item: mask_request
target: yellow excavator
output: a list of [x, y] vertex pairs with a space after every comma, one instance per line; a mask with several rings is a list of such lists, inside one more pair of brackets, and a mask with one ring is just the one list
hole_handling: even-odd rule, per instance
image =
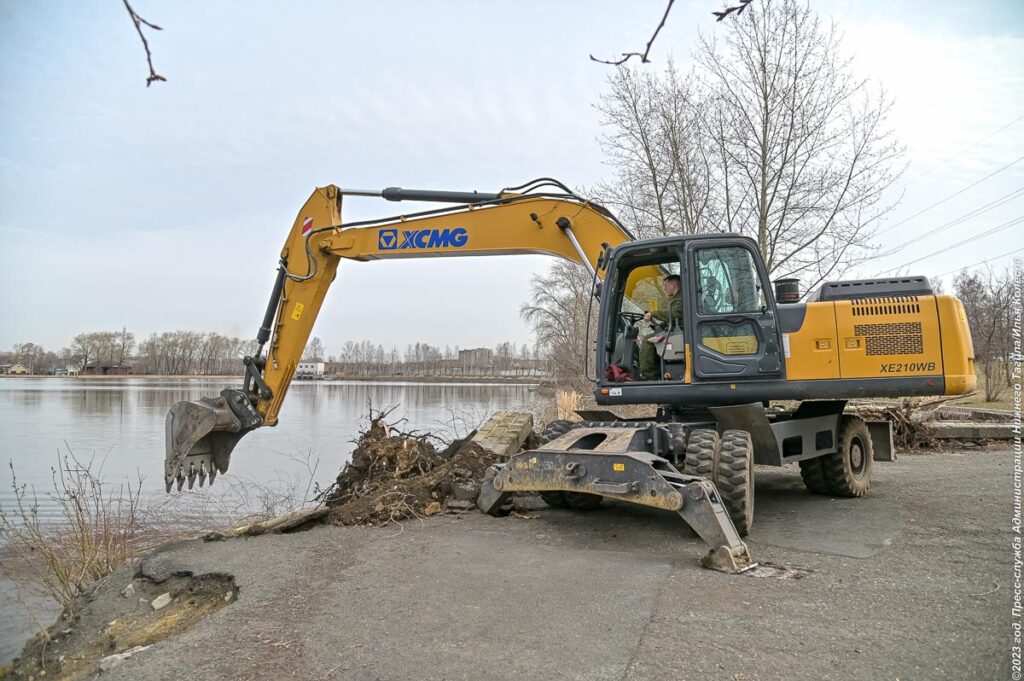
[[[512, 493], [537, 492], [551, 505], [587, 510], [606, 497], [676, 512], [711, 546], [703, 565], [733, 573], [753, 565], [743, 540], [753, 521], [754, 464], [780, 466], [796, 462], [811, 493], [859, 497], [868, 491], [875, 450], [892, 447], [887, 423], [882, 430], [844, 410], [850, 398], [963, 394], [975, 388], [973, 347], [963, 305], [954, 296], [936, 295], [925, 277], [826, 282], [803, 303], [795, 280], [771, 281], [755, 241], [737, 234], [700, 234], [638, 240], [606, 209], [577, 195], [557, 180], [543, 178], [494, 193], [411, 190], [393, 187], [378, 191], [346, 190], [333, 185], [316, 189], [300, 210], [285, 242], [255, 354], [245, 358], [242, 387], [224, 389], [219, 396], [174, 404], [166, 417], [166, 490], [210, 481], [227, 470], [232, 451], [244, 434], [274, 424], [340, 261], [543, 253], [574, 260], [588, 269], [599, 306], [595, 337], [589, 339], [597, 405], [656, 405], [656, 417], [639, 420], [621, 419], [605, 409], [580, 412], [583, 421], [549, 423], [537, 448], [522, 452], [489, 471], [477, 505], [494, 514]], [[394, 201], [441, 202], [445, 208], [345, 224], [341, 204], [346, 196], [372, 196]]]

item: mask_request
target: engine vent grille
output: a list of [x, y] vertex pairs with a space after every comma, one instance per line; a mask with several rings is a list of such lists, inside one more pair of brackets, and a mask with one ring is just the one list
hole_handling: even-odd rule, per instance
[[893, 297], [866, 299], [859, 299], [851, 301], [852, 316], [864, 316], [898, 314], [920, 314], [920, 306], [917, 296], [897, 296]]
[[922, 326], [920, 322], [902, 322], [896, 323], [854, 324], [854, 335], [864, 337], [866, 355], [903, 355], [922, 354], [924, 350], [923, 345]]

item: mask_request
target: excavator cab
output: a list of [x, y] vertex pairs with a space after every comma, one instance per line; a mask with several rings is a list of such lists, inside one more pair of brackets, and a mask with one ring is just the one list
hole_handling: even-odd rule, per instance
[[[784, 371], [776, 306], [767, 275], [752, 239], [725, 234], [675, 237], [626, 243], [613, 250], [607, 260], [599, 326], [603, 333], [603, 350], [598, 356], [597, 400], [602, 404], [650, 402], [668, 404], [707, 401], [707, 394], [717, 394], [716, 402], [727, 403], [735, 382], [782, 378]], [[669, 312], [672, 301], [665, 291], [665, 279], [671, 275], [679, 275], [682, 319]], [[641, 369], [653, 359], [656, 369], [654, 377]], [[645, 312], [651, 312], [651, 322], [644, 322]]]

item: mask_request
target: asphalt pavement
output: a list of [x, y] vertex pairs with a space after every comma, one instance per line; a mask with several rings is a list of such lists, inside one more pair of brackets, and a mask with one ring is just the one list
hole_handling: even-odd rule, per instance
[[735, 681], [762, 679], [1009, 679], [1011, 572], [1010, 534], [1012, 459], [1009, 451], [969, 451], [900, 457], [896, 463], [877, 463], [871, 495], [859, 500], [812, 496], [805, 492], [796, 469], [757, 468], [756, 522], [748, 542], [754, 559], [802, 570], [804, 577], [733, 576], [701, 570], [697, 561], [705, 548], [676, 515], [614, 503], [589, 513], [539, 508], [540, 519], [491, 518], [478, 513], [437, 517], [384, 528], [319, 527], [302, 533], [175, 545], [146, 560], [143, 572], [157, 579], [184, 572], [232, 574], [239, 588], [237, 600], [186, 632], [160, 642], [101, 676], [105, 679], [333, 679], [342, 680], [519, 679], [724, 679]]

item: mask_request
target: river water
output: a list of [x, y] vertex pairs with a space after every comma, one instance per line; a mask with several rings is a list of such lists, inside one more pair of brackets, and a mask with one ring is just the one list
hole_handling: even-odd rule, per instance
[[[60, 518], [59, 508], [44, 495], [52, 487], [52, 470], [70, 450], [80, 461], [93, 460], [93, 471], [102, 470], [102, 478], [111, 485], [143, 475], [142, 494], [153, 503], [163, 503], [164, 416], [173, 402], [217, 394], [225, 385], [224, 379], [210, 380], [125, 378], [121, 379], [36, 378], [4, 377], [0, 384], [0, 505], [7, 511], [15, 501], [11, 465], [16, 480], [38, 490], [41, 516], [56, 521]], [[234, 504], [243, 490], [263, 488], [304, 492], [314, 483], [324, 486], [330, 483], [349, 456], [361, 425], [365, 425], [370, 403], [376, 409], [397, 405], [392, 418], [406, 418], [402, 430], [428, 430], [446, 435], [462, 435], [495, 410], [530, 410], [536, 396], [531, 385], [321, 381], [292, 383], [277, 427], [260, 429], [243, 438], [232, 455], [231, 468], [210, 490], [197, 491], [176, 507], [224, 509], [223, 496], [230, 491]], [[38, 608], [40, 600], [18, 588], [9, 576], [0, 574], [0, 664], [16, 653], [29, 630], [24, 601]]]

